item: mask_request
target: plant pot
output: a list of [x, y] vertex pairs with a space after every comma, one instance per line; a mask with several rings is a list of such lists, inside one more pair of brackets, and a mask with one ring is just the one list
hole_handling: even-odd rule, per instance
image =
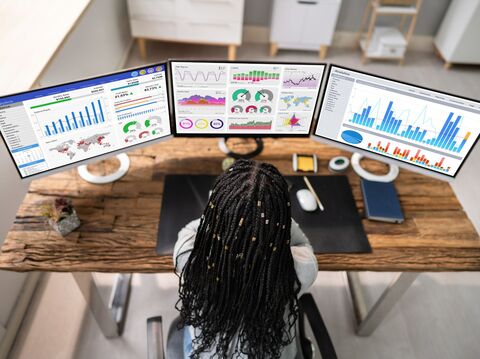
[[79, 218], [75, 210], [74, 209], [72, 214], [64, 218], [60, 221], [56, 222], [50, 219], [49, 221], [48, 221], [51, 227], [61, 235], [64, 236], [68, 235], [70, 233], [80, 226], [81, 223]]

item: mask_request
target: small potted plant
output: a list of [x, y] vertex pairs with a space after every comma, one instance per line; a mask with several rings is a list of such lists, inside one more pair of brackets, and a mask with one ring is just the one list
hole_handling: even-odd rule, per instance
[[72, 205], [71, 200], [64, 198], [57, 198], [53, 203], [45, 205], [43, 214], [48, 220], [48, 222], [53, 229], [63, 236], [67, 235], [80, 226], [80, 221], [78, 216], [75, 210]]

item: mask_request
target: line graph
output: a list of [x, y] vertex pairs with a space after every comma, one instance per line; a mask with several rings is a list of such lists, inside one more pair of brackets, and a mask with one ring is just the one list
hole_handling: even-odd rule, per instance
[[226, 87], [227, 77], [227, 73], [228, 71], [226, 66], [221, 64], [185, 64], [173, 63], [173, 74], [175, 85], [183, 88], [187, 87], [202, 88], [213, 88]]
[[200, 70], [200, 71], [193, 72], [188, 70], [182, 71], [178, 70], [177, 72], [179, 81], [185, 81], [189, 79], [193, 82], [197, 82], [201, 80], [205, 82], [213, 81], [217, 83], [222, 81], [222, 77], [227, 76], [225, 71], [214, 72], [216, 71], [211, 71], [205, 72]]
[[321, 72], [317, 72], [306, 69], [298, 68], [296, 69], [286, 69], [284, 75], [282, 82], [283, 84], [283, 88], [292, 89], [314, 89], [318, 88], [321, 78]]
[[[430, 114], [426, 105], [414, 115], [415, 111], [408, 109], [403, 111], [397, 115], [395, 112], [395, 101], [388, 99], [388, 104], [384, 112], [378, 113], [381, 104], [378, 100], [376, 104], [368, 105], [368, 98], [361, 102], [363, 106], [357, 111], [352, 113], [349, 122], [358, 126], [370, 128], [382, 132], [441, 149], [457, 153], [461, 152], [471, 135], [471, 131], [466, 130], [462, 130], [463, 116], [455, 114], [453, 111], [443, 112], [436, 112]], [[371, 115], [375, 110], [376, 114]]]

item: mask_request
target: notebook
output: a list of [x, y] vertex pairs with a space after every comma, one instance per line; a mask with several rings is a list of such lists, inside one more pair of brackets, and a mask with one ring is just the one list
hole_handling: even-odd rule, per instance
[[404, 221], [404, 217], [394, 184], [391, 182], [386, 183], [382, 182], [370, 181], [362, 179], [361, 182], [361, 186], [365, 207], [365, 212], [368, 219], [396, 223], [401, 223]]

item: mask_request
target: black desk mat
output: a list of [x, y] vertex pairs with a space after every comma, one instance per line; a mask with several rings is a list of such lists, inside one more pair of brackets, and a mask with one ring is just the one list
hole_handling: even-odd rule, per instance
[[[292, 216], [297, 222], [303, 231], [311, 241], [315, 253], [367, 253], [372, 251], [361, 222], [355, 203], [348, 180], [347, 176], [308, 176], [311, 183], [325, 207], [325, 211], [306, 212], [301, 209], [296, 196], [296, 190], [307, 188], [301, 176], [285, 176], [291, 187]], [[160, 255], [172, 254], [179, 230], [189, 222], [201, 216], [208, 199], [208, 194], [216, 176], [204, 175], [166, 175], [157, 241], [156, 252]]]

